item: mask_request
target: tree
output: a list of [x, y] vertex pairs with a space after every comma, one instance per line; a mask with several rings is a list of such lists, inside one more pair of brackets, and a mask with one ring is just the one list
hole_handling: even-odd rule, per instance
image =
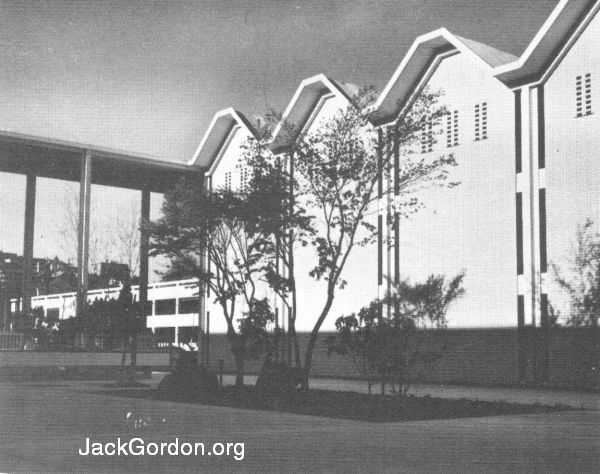
[[600, 233], [594, 230], [594, 222], [588, 218], [584, 223], [577, 226], [575, 242], [571, 249], [566, 270], [555, 263], [552, 264], [557, 283], [569, 297], [571, 310], [564, 320], [566, 325], [577, 327], [589, 327], [592, 340], [592, 352], [586, 364], [586, 373], [587, 383], [591, 385], [597, 384], [600, 376], [600, 332], [599, 328], [600, 306]]
[[[77, 262], [78, 236], [79, 214], [79, 193], [71, 186], [64, 186], [61, 207], [63, 213], [60, 231], [61, 239], [60, 246], [69, 263], [73, 262]], [[89, 234], [96, 237], [90, 241], [88, 252], [90, 264], [100, 261], [100, 249], [106, 247], [103, 242], [99, 242], [98, 235], [96, 226], [92, 223], [92, 227]]]
[[[222, 189], [218, 189], [209, 194], [204, 193], [201, 183], [183, 178], [165, 197], [162, 210], [164, 215], [158, 220], [148, 225], [152, 255], [164, 255], [178, 266], [171, 271], [192, 276], [199, 280], [199, 293], [206, 284], [220, 307], [227, 325], [227, 335], [236, 363], [236, 386], [243, 386], [245, 349], [245, 337], [237, 331], [236, 322], [240, 313], [252, 315], [260, 300], [260, 282], [264, 280], [268, 250], [265, 246], [266, 239], [258, 227], [249, 223], [256, 222], [255, 210], [235, 193]], [[202, 259], [204, 250], [207, 254], [209, 267], [204, 265]]]
[[[303, 387], [307, 388], [315, 348], [319, 332], [330, 311], [337, 289], [344, 287], [343, 271], [349, 256], [355, 247], [373, 244], [377, 236], [377, 229], [370, 218], [378, 198], [377, 185], [380, 179], [394, 175], [396, 179], [395, 188], [384, 189], [384, 193], [398, 193], [394, 210], [403, 216], [419, 211], [422, 205], [415, 192], [431, 185], [452, 187], [457, 184], [448, 180], [449, 168], [456, 164], [452, 155], [426, 160], [409, 153], [423, 127], [437, 124], [447, 111], [438, 104], [440, 93], [424, 92], [419, 95], [410, 110], [397, 120], [389, 137], [394, 139], [394, 147], [384, 147], [378, 140], [377, 133], [371, 125], [368, 106], [374, 99], [373, 89], [366, 89], [352, 99], [350, 106], [319, 126], [315, 131], [294, 141], [291, 151], [292, 187], [298, 190], [293, 203], [315, 212], [314, 232], [308, 235], [309, 244], [315, 248], [318, 262], [310, 272], [311, 277], [324, 282], [325, 290], [325, 303], [318, 313], [305, 351]], [[394, 170], [394, 152], [398, 149], [405, 150], [398, 169]], [[299, 136], [295, 124], [284, 123], [283, 128], [294, 137]]]
[[[93, 237], [90, 242], [89, 253], [89, 259], [90, 265], [101, 261], [110, 259], [129, 266], [132, 277], [139, 271], [140, 222], [141, 216], [135, 205], [131, 205], [120, 212], [100, 229], [95, 223], [91, 221], [90, 235]], [[60, 232], [61, 238], [61, 248], [70, 263], [77, 260], [79, 213], [79, 193], [73, 188], [69, 186], [64, 188], [62, 198], [62, 215]]]
[[138, 334], [146, 327], [145, 314], [142, 310], [142, 305], [138, 302], [134, 302], [129, 281], [125, 281], [116, 301], [117, 319], [117, 324], [113, 327], [120, 332], [123, 341], [122, 368], [124, 370], [127, 346], [129, 346], [130, 356], [130, 371], [129, 378], [134, 380], [137, 360], [137, 342]]
[[[380, 301], [376, 300], [356, 313], [338, 318], [336, 322], [337, 334], [327, 338], [326, 343], [329, 354], [336, 353], [350, 359], [360, 375], [367, 379], [369, 394], [374, 377], [380, 382], [383, 395], [386, 382], [390, 384], [393, 393], [404, 397], [420, 370], [427, 369], [441, 357], [440, 351], [423, 345], [420, 340], [420, 330], [429, 327], [446, 328], [446, 316], [448, 309], [453, 302], [465, 293], [462, 284], [464, 272], [448, 280], [442, 275], [432, 275], [423, 283], [411, 283], [407, 280], [402, 281], [397, 290]], [[392, 308], [391, 317], [383, 317], [379, 309], [382, 304], [388, 305]]]
[[566, 319], [565, 324], [573, 326], [586, 326], [597, 327], [600, 313], [600, 233], [594, 231], [594, 222], [588, 218], [584, 223], [577, 226], [575, 242], [571, 250], [567, 270], [563, 269], [554, 262], [553, 267], [557, 283], [569, 295], [572, 312]]
[[[249, 184], [239, 193], [251, 211], [247, 217], [250, 225], [262, 239], [261, 244], [265, 258], [264, 279], [285, 307], [288, 314], [288, 364], [292, 364], [291, 352], [294, 352], [296, 367], [301, 367], [300, 350], [296, 330], [297, 306], [294, 250], [297, 245], [307, 246], [308, 236], [313, 233], [312, 218], [306, 214], [306, 209], [296, 200], [299, 190], [298, 182], [295, 178], [292, 163], [284, 164], [279, 157], [274, 157], [269, 146], [272, 127], [266, 124], [257, 131], [256, 136], [243, 145], [244, 152], [242, 159], [252, 169]], [[270, 116], [271, 121], [276, 120], [276, 116]]]
[[109, 245], [112, 246], [114, 258], [118, 263], [127, 264], [130, 270], [130, 276], [133, 278], [139, 272], [140, 240], [140, 222], [141, 218], [140, 211], [136, 206], [131, 205], [128, 209], [118, 215], [112, 222], [108, 229], [107, 235]]

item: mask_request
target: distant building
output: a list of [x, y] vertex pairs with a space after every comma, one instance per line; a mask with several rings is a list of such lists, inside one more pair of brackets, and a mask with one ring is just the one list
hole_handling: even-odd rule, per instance
[[[52, 259], [44, 258], [34, 258], [32, 263], [33, 285], [33, 291], [35, 295], [41, 295], [73, 291], [76, 287], [76, 271], [74, 267], [56, 258]], [[21, 299], [23, 290], [23, 257], [18, 254], [0, 251], [0, 322], [4, 325], [9, 312], [11, 299]]]
[[98, 263], [92, 265], [92, 272], [89, 277], [90, 281], [90, 289], [120, 286], [124, 282], [130, 279], [130, 269], [128, 265], [112, 261], [108, 261], [104, 262]]
[[[198, 294], [198, 281], [193, 279], [152, 283], [148, 285], [149, 312], [147, 318], [147, 327], [153, 331], [160, 343], [167, 344], [185, 342], [197, 334], [199, 301]], [[32, 297], [31, 308], [41, 307], [44, 311], [44, 315], [52, 318], [63, 319], [74, 317], [76, 313], [76, 293], [72, 292], [42, 295]], [[117, 286], [90, 290], [87, 295], [87, 299], [90, 303], [98, 299], [117, 299], [121, 288]], [[134, 300], [138, 300], [139, 292], [139, 285], [132, 285], [131, 289]], [[12, 310], [16, 311], [18, 300], [12, 299]], [[217, 321], [221, 319], [220, 314], [214, 314]]]

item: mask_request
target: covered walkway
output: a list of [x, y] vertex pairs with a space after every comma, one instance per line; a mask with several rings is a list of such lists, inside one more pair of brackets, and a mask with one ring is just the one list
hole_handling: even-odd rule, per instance
[[[90, 145], [4, 131], [0, 131], [0, 172], [21, 174], [26, 176], [25, 220], [23, 250], [23, 277], [22, 312], [31, 311], [33, 256], [35, 225], [36, 181], [38, 177], [79, 182], [78, 242], [77, 257], [78, 277], [77, 300], [77, 311], [79, 315], [84, 310], [88, 286], [88, 273], [91, 185], [96, 184], [131, 189], [140, 191], [141, 220], [148, 220], [150, 215], [150, 192], [163, 193], [171, 188], [177, 180], [185, 176], [193, 176], [201, 181], [204, 169], [198, 166], [166, 161], [144, 155]], [[139, 302], [147, 303], [148, 269], [148, 236], [141, 230], [140, 247], [140, 287]]]

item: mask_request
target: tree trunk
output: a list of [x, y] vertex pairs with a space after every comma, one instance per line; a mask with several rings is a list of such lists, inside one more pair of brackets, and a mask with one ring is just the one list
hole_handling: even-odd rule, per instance
[[244, 347], [242, 342], [238, 334], [236, 334], [230, 321], [228, 319], [228, 329], [227, 336], [230, 343], [231, 350], [234, 356], [235, 363], [236, 367], [236, 376], [235, 387], [242, 387], [244, 384]]
[[[300, 353], [299, 343], [297, 334], [295, 328], [295, 317], [292, 319], [290, 319], [289, 330], [289, 336], [292, 341], [295, 354], [295, 366], [300, 369], [302, 368]], [[295, 314], [295, 309], [294, 312]]]
[[125, 367], [126, 363], [127, 347], [127, 341], [125, 338], [122, 342], [122, 346], [121, 365], [121, 377], [125, 378]]
[[131, 336], [130, 349], [130, 377], [132, 380], [135, 379], [136, 374], [137, 356], [137, 333], [135, 333]]
[[303, 375], [302, 387], [306, 392], [309, 388], [309, 378], [312, 365], [312, 357], [315, 349], [318, 336], [321, 327], [332, 305], [334, 297], [334, 286], [329, 286], [326, 303], [311, 333], [307, 346], [305, 356], [305, 361]]
[[244, 358], [239, 356], [240, 355], [235, 354], [236, 374], [235, 386], [239, 388], [243, 387], [244, 383]]

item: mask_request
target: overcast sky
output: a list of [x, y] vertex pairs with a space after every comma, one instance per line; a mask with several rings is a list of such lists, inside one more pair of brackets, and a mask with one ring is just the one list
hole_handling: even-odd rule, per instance
[[[0, 1], [0, 129], [52, 137], [152, 154], [163, 159], [183, 161], [190, 158], [215, 111], [233, 106], [251, 118], [270, 109], [283, 110], [302, 79], [320, 73], [349, 82], [383, 88], [416, 36], [440, 27], [517, 55], [521, 53], [553, 8], [558, 0], [346, 0], [108, 1], [90, 0]], [[22, 209], [24, 205], [24, 179], [0, 174], [0, 249], [22, 252]], [[36, 256], [50, 256], [61, 252], [55, 244], [60, 213], [50, 204], [57, 199], [57, 183], [39, 182], [39, 194], [48, 198], [37, 215]], [[129, 206], [133, 193], [95, 192], [98, 221], [109, 220], [119, 206]]]

